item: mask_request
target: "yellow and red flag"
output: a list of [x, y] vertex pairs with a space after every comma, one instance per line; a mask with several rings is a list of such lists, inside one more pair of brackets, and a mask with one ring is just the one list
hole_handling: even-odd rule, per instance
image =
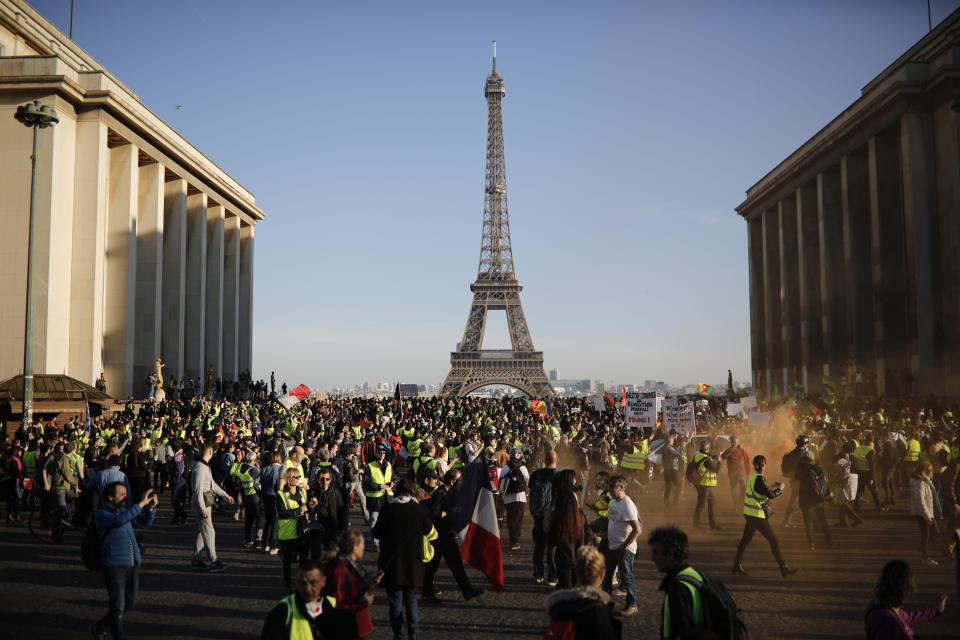
[[709, 384], [703, 383], [698, 383], [697, 388], [698, 386], [698, 394], [704, 395], [708, 395], [712, 393], [715, 388]]

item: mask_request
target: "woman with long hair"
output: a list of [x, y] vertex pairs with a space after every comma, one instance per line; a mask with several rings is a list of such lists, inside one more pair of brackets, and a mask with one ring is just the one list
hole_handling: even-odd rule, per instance
[[[544, 603], [551, 620], [551, 628], [566, 627], [572, 619], [573, 625], [574, 639], [605, 640], [620, 640], [622, 623], [614, 619], [612, 614], [613, 602], [611, 598], [600, 586], [605, 573], [605, 557], [593, 546], [583, 545], [576, 552], [575, 575], [578, 587], [556, 591], [545, 598]], [[548, 635], [553, 629], [548, 628]]]
[[577, 549], [583, 542], [584, 518], [581, 508], [579, 494], [583, 487], [577, 482], [576, 473], [573, 469], [564, 469], [558, 473], [553, 482], [553, 508], [550, 524], [549, 537], [552, 544], [556, 545], [555, 559], [558, 581], [557, 589], [570, 589], [573, 585], [574, 559]]
[[875, 599], [869, 605], [865, 616], [866, 640], [911, 640], [915, 638], [912, 626], [932, 619], [943, 613], [948, 598], [947, 594], [941, 594], [939, 604], [918, 610], [908, 611], [900, 608], [916, 589], [912, 570], [908, 564], [901, 560], [890, 560], [884, 567], [875, 588]]
[[332, 553], [325, 570], [326, 580], [323, 595], [335, 598], [337, 607], [354, 612], [360, 639], [371, 631], [373, 627], [368, 609], [374, 598], [373, 587], [378, 584], [383, 574], [379, 573], [372, 578], [361, 563], [365, 548], [364, 534], [358, 529], [349, 529], [341, 534], [338, 543], [338, 550]]
[[276, 508], [279, 546], [283, 569], [284, 586], [287, 591], [292, 590], [291, 575], [292, 564], [301, 562], [307, 558], [307, 547], [304, 529], [300, 524], [301, 517], [308, 511], [306, 490], [302, 482], [302, 471], [300, 466], [286, 468], [279, 483], [276, 500]]
[[933, 467], [929, 461], [921, 461], [917, 466], [910, 480], [911, 498], [910, 515], [914, 516], [918, 523], [920, 534], [920, 541], [919, 552], [924, 562], [930, 565], [937, 565], [938, 563], [928, 555], [928, 544], [935, 531], [934, 515], [935, 517], [934, 504], [935, 491], [932, 480]]
[[272, 451], [266, 457], [265, 464], [261, 471], [261, 490], [260, 495], [263, 502], [263, 509], [265, 517], [265, 522], [262, 539], [264, 546], [264, 552], [276, 555], [279, 549], [277, 539], [277, 487], [283, 472], [282, 457], [278, 451]]

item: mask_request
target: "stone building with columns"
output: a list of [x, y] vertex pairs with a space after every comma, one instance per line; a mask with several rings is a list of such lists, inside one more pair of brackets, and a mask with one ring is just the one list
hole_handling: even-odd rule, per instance
[[103, 371], [112, 396], [143, 395], [144, 381], [158, 356], [164, 358], [164, 377], [203, 376], [210, 364], [218, 377], [233, 379], [251, 367], [254, 225], [266, 215], [256, 205], [253, 195], [147, 108], [134, 93], [23, 0], [0, 0], [0, 380], [23, 372], [28, 222], [33, 131], [13, 118], [17, 106], [36, 100], [57, 110], [60, 124], [38, 132], [34, 281], [33, 368], [36, 373], [64, 373], [92, 385]]
[[958, 394], [960, 388], [960, 13], [956, 11], [865, 86], [855, 102], [748, 190], [746, 200], [735, 210], [746, 220], [748, 237], [752, 371], [760, 392], [788, 389], [798, 377], [809, 393], [820, 394], [824, 374], [839, 382], [851, 360], [871, 386], [866, 393]]

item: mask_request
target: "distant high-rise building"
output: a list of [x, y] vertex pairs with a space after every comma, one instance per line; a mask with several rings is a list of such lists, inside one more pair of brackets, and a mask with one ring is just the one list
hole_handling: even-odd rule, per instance
[[558, 370], [555, 368], [549, 371], [549, 380], [554, 382], [558, 380]]

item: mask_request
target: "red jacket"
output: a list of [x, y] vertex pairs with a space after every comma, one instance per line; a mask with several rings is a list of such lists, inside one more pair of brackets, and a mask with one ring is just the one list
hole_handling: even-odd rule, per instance
[[721, 454], [721, 459], [726, 461], [728, 474], [732, 478], [746, 477], [751, 466], [749, 456], [743, 447], [738, 445], [736, 448], [729, 448]]
[[326, 573], [326, 582], [322, 595], [335, 597], [337, 608], [349, 610], [355, 614], [358, 630], [358, 635], [362, 637], [371, 631], [373, 627], [369, 613], [369, 605], [365, 596], [371, 587], [347, 559], [335, 558], [328, 567]]

